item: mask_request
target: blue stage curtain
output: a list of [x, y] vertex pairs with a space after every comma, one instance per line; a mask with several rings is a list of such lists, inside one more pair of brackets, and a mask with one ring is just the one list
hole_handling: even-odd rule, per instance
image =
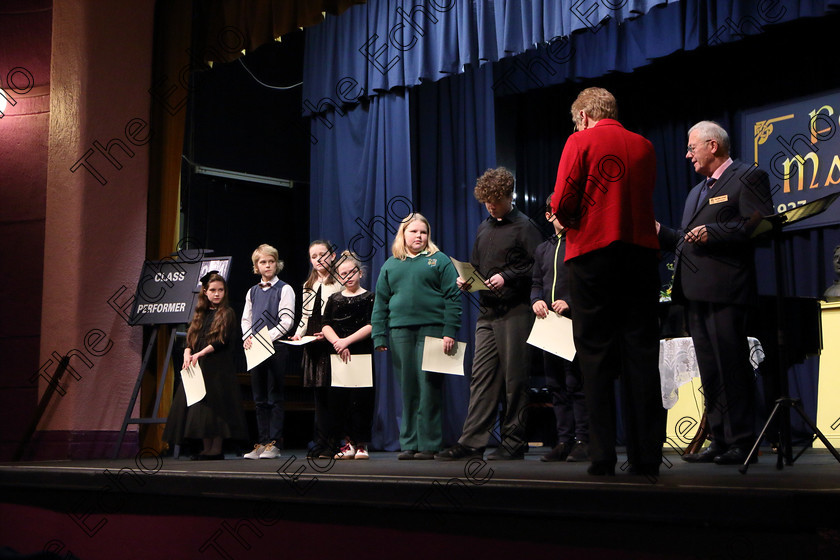
[[667, 2], [651, 0], [594, 0], [587, 2], [572, 0], [432, 0], [415, 3], [396, 0], [371, 0], [367, 4], [353, 7], [339, 17], [327, 16], [322, 24], [307, 30], [307, 45], [304, 61], [304, 96], [316, 109], [306, 105], [305, 112], [319, 112], [328, 105], [351, 101], [340, 93], [342, 79], [354, 79], [370, 96], [399, 87], [414, 86], [425, 80], [437, 80], [449, 75], [463, 72], [466, 66], [499, 59], [531, 49], [554, 38], [567, 36], [578, 30], [598, 30], [601, 20], [626, 21]]
[[[495, 166], [498, 141], [501, 161], [517, 167], [517, 205], [532, 217], [553, 184], [563, 139], [572, 131], [568, 108], [574, 96], [558, 99], [556, 89], [541, 91], [543, 105], [533, 103], [530, 118], [519, 118], [514, 141], [510, 129], [497, 138], [495, 126], [509, 117], [504, 110], [493, 111], [519, 96], [510, 95], [585, 76], [599, 76], [615, 71], [629, 72], [677, 50], [701, 50], [721, 43], [745, 44], [737, 39], [794, 19], [823, 15], [838, 4], [827, 0], [766, 2], [685, 0], [678, 2], [627, 2], [619, 15], [604, 21], [600, 12], [589, 12], [590, 27], [570, 11], [571, 2], [477, 1], [436, 0], [438, 7], [452, 6], [450, 10], [431, 13], [438, 22], [418, 12], [415, 21], [424, 33], [410, 34], [414, 28], [395, 11], [415, 9], [409, 3], [375, 0], [307, 31], [304, 94], [305, 111], [319, 114], [312, 118], [311, 229], [313, 237], [330, 237], [341, 249], [348, 245], [370, 258], [367, 287], [390, 252], [388, 248], [403, 205], [389, 206], [395, 195], [404, 196], [431, 219], [433, 237], [447, 254], [467, 259], [483, 209], [471, 196], [474, 180], [485, 168]], [[753, 103], [785, 99], [786, 89], [773, 98], [744, 86], [723, 96], [710, 96], [688, 89], [690, 81], [668, 84], [655, 97], [661, 117], [651, 120], [648, 84], [641, 78], [623, 83], [627, 91], [615, 91], [621, 104], [635, 96], [624, 125], [652, 139], [658, 158], [656, 213], [664, 223], [679, 224], [687, 190], [697, 180], [684, 161], [685, 132], [697, 119], [714, 118], [732, 133], [735, 147], [742, 145], [736, 111]], [[400, 396], [381, 357], [377, 363], [378, 399], [374, 447], [395, 450]], [[821, 294], [811, 263], [822, 260], [819, 247], [797, 234], [788, 249], [797, 265], [791, 268], [793, 294], [813, 296]], [[451, 442], [460, 432], [466, 398], [466, 380], [451, 380], [447, 385], [446, 439]], [[792, 376], [792, 392], [801, 395], [812, 417], [816, 388], [816, 368], [806, 364], [806, 373]], [[530, 156], [544, 161], [538, 171], [527, 166], [529, 147], [543, 142], [557, 153]], [[369, 50], [385, 48], [376, 60], [393, 66], [380, 73], [358, 50], [370, 39]], [[460, 340], [472, 337], [476, 309], [467, 300]], [[558, 106], [558, 125], [546, 120], [545, 106]], [[676, 86], [683, 92], [676, 103], [663, 93]], [[772, 277], [772, 270], [759, 260], [761, 278]], [[392, 47], [392, 40], [413, 46], [403, 52]], [[688, 92], [697, 93], [691, 101], [683, 98]]]
[[[487, 169], [496, 165], [496, 151], [494, 121], [494, 100], [492, 92], [492, 69], [485, 65], [478, 68], [470, 67], [462, 74], [410, 89], [412, 109], [414, 183], [416, 190], [417, 210], [428, 218], [432, 226], [431, 237], [444, 253], [459, 260], [469, 261], [476, 230], [488, 214], [473, 194], [476, 179]], [[474, 327], [479, 312], [476, 294], [462, 295], [463, 317], [457, 340], [468, 343], [467, 374], [464, 378], [446, 376], [444, 388], [444, 439], [447, 444], [454, 444], [461, 435], [469, 394], [469, 373], [474, 345]]]
[[[372, 0], [337, 17], [327, 16], [322, 24], [307, 30], [303, 93], [305, 114], [320, 112], [331, 106], [358, 102], [358, 90], [345, 85], [350, 78], [369, 96], [462, 72], [469, 65], [501, 61], [496, 75], [512, 93], [616, 71], [629, 72], [674, 52], [721, 44], [759, 33], [769, 26], [805, 17], [817, 17], [840, 7], [838, 0], [721, 0], [685, 0], [678, 2], [647, 0], [430, 0], [414, 4], [397, 0]], [[509, 57], [523, 53], [527, 55], [514, 60]]]
[[[402, 90], [375, 98], [346, 112], [328, 114], [312, 120], [312, 136], [318, 140], [311, 150], [311, 213], [310, 234], [312, 239], [329, 239], [341, 250], [349, 248], [361, 258], [366, 268], [362, 285], [371, 291], [383, 263], [391, 255], [390, 248], [400, 220], [413, 211], [411, 185], [411, 157], [408, 96]], [[398, 387], [385, 354], [375, 353], [376, 410], [372, 448], [394, 450], [399, 448], [397, 416], [400, 399]]]

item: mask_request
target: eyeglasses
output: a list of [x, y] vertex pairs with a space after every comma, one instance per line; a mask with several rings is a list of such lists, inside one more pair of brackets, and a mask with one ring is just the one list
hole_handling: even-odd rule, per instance
[[[687, 148], [687, 152], [691, 154], [694, 154], [695, 152], [696, 146], [688, 145]], [[705, 142], [703, 143], [713, 141], [710, 139], [706, 139], [706, 140], [703, 141]]]

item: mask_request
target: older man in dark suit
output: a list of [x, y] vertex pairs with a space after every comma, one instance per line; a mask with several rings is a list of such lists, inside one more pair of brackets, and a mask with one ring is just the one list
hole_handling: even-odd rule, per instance
[[729, 135], [719, 124], [702, 120], [689, 130], [686, 158], [691, 161], [696, 172], [705, 178], [688, 195], [680, 231], [656, 224], [662, 249], [675, 250], [677, 256], [673, 292], [673, 300], [687, 302], [687, 325], [693, 340], [702, 382], [706, 413], [710, 428], [712, 444], [702, 452], [683, 456], [687, 462], [714, 462], [722, 465], [744, 463], [755, 440], [754, 373], [750, 363], [747, 336], [747, 314], [749, 306], [757, 303], [756, 273], [751, 235], [761, 216], [773, 213], [768, 175], [753, 165], [731, 160]]

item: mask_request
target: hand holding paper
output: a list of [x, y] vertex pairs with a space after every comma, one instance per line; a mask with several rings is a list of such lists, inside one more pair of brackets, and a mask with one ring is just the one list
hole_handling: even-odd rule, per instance
[[465, 284], [469, 286], [467, 291], [472, 292], [489, 289], [485, 284], [485, 280], [481, 274], [468, 262], [462, 262], [450, 257], [450, 259], [455, 267], [459, 277], [463, 279]]
[[200, 401], [205, 397], [206, 393], [202, 370], [197, 363], [181, 370], [182, 383], [184, 388], [187, 406], [190, 406]]
[[444, 352], [444, 340], [439, 338], [430, 337], [426, 336], [424, 341], [423, 358], [421, 367], [424, 371], [435, 372], [454, 375], [464, 375], [464, 362], [467, 343], [455, 341], [454, 347], [455, 352], [449, 353]]
[[291, 340], [281, 339], [280, 342], [290, 345], [295, 346], [299, 346], [307, 344], [316, 340], [318, 340], [318, 337], [310, 335], [306, 335], [308, 336], [304, 336], [297, 340]]
[[[372, 374], [372, 356], [369, 354], [360, 354], [354, 355], [346, 363], [338, 354], [330, 354], [331, 364], [332, 387], [346, 387], [350, 388], [359, 387], [373, 387]], [[350, 358], [348, 350], [348, 357]]]
[[536, 318], [530, 334], [528, 338], [527, 343], [559, 356], [567, 360], [573, 361], [576, 351], [574, 344], [571, 319], [552, 312], [544, 318]]
[[267, 359], [275, 353], [273, 343], [270, 338], [267, 326], [264, 326], [260, 331], [250, 336], [251, 345], [244, 345], [247, 365], [249, 371]]

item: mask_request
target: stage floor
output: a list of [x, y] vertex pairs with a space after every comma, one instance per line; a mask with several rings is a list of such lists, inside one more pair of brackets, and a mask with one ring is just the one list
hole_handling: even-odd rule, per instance
[[[743, 547], [748, 534], [750, 551], [783, 558], [792, 550], [840, 550], [840, 465], [827, 451], [809, 450], [791, 466], [777, 471], [776, 456], [765, 452], [744, 476], [733, 466], [685, 464], [676, 453], [667, 454], [658, 479], [630, 475], [618, 468], [616, 477], [593, 477], [586, 474], [587, 463], [546, 463], [539, 460], [545, 449], [532, 449], [523, 461], [398, 461], [396, 453], [374, 452], [368, 461], [308, 461], [303, 450], [285, 450], [280, 459], [255, 461], [229, 456], [225, 461], [190, 461], [148, 453], [117, 460], [0, 463], [0, 485], [4, 503], [67, 513], [85, 531], [96, 532], [96, 515], [114, 514], [190, 516], [250, 519], [274, 516], [288, 521], [467, 536], [483, 539], [514, 538], [518, 541], [552, 543], [588, 548], [605, 534], [632, 536], [651, 557], [705, 557], [675, 550], [688, 539], [726, 538], [730, 548]], [[772, 555], [782, 543], [786, 555]], [[626, 457], [619, 455], [619, 467]]]

